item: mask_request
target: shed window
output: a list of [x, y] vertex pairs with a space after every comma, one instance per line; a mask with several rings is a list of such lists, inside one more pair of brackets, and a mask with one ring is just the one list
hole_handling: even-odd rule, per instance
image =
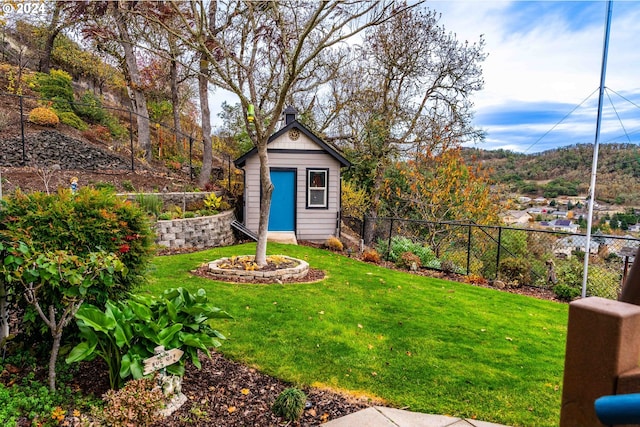
[[328, 206], [327, 202], [328, 186], [327, 184], [328, 180], [328, 170], [313, 170], [309, 169], [307, 173], [308, 180], [307, 185], [307, 208], [327, 208]]

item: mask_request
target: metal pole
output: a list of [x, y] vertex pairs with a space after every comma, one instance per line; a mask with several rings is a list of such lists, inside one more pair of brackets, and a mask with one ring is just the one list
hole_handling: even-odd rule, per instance
[[26, 151], [25, 140], [24, 125], [23, 104], [23, 96], [19, 96], [20, 118], [21, 131], [22, 151], [22, 165], [25, 166], [26, 164]]
[[388, 262], [391, 251], [391, 249], [393, 230], [393, 223], [394, 221], [392, 217], [390, 220], [389, 234], [388, 241], [387, 253], [386, 256], [386, 262], [387, 260]]
[[130, 126], [129, 130], [130, 136], [130, 140], [131, 160], [131, 170], [133, 173], [135, 168], [134, 165], [134, 155], [133, 134], [133, 127], [132, 116], [132, 112], [133, 111], [129, 110], [129, 114]]
[[597, 117], [595, 138], [590, 187], [589, 204], [586, 237], [586, 243], [584, 259], [582, 290], [582, 298], [586, 297], [587, 282], [588, 274], [588, 268], [590, 249], [593, 209], [595, 202], [595, 193], [596, 177], [598, 158], [602, 108], [604, 95], [608, 50], [611, 17], [613, 0], [609, 0], [607, 4], [607, 11], [605, 25], [604, 43], [602, 61], [599, 94]]
[[471, 250], [472, 230], [470, 224], [468, 227], [468, 235], [467, 260], [467, 264], [466, 275], [468, 276], [470, 273], [470, 254]]
[[497, 254], [496, 261], [496, 279], [498, 278], [499, 268], [500, 259], [501, 253], [501, 241], [502, 227], [499, 227], [498, 230]]
[[190, 136], [189, 143], [189, 163], [190, 179], [192, 182], [193, 178], [192, 157], [193, 140], [192, 136], [191, 138]]

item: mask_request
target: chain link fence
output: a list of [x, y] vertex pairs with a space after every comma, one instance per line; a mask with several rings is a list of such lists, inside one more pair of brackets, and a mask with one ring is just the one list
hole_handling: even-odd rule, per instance
[[[54, 102], [68, 104], [68, 111], [84, 111], [104, 118], [101, 123], [88, 119], [80, 114], [81, 122], [76, 122], [75, 131], [84, 138], [100, 146], [107, 148], [109, 152], [119, 156], [132, 172], [141, 167], [137, 160], [141, 155], [137, 140], [137, 114], [130, 110], [103, 105], [87, 104], [80, 101], [69, 102], [63, 99], [56, 98]], [[42, 151], [42, 141], [35, 142], [32, 135], [47, 129], [29, 122], [29, 114], [35, 107], [51, 105], [53, 101], [42, 98], [0, 92], [0, 100], [6, 105], [11, 105], [10, 112], [0, 117], [0, 141], [3, 153], [0, 157], [0, 166], [26, 166], [33, 162], [36, 156], [46, 157], [47, 153], [36, 153], [37, 149]], [[150, 124], [153, 158], [174, 172], [187, 174], [191, 181], [198, 175], [201, 163], [201, 155], [204, 146], [202, 139], [177, 130], [161, 122], [148, 119]], [[233, 163], [233, 156], [228, 153], [214, 148], [214, 165], [212, 179], [226, 185], [231, 192], [233, 186], [237, 186], [237, 179]], [[100, 165], [84, 165], [83, 169], [101, 169]], [[70, 155], [65, 160], [79, 157]], [[103, 162], [105, 168], [112, 163]]]
[[[361, 219], [343, 216], [344, 224], [370, 246], [374, 247], [384, 259], [406, 266], [406, 259], [418, 261], [415, 257], [402, 256], [408, 252], [418, 255], [420, 267], [466, 275], [471, 280], [501, 281], [507, 286], [529, 286], [554, 289], [559, 296], [568, 298], [579, 295], [582, 286], [585, 254], [587, 241], [586, 235], [545, 229], [529, 229], [499, 226], [490, 226], [459, 222], [434, 222], [394, 218]], [[640, 239], [629, 236], [614, 236], [594, 233], [588, 248], [589, 255], [587, 295], [616, 299], [637, 250], [640, 246]]]

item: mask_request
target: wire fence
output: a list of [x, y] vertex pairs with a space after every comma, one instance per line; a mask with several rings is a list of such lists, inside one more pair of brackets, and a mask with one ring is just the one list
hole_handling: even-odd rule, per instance
[[582, 286], [585, 250], [589, 252], [587, 295], [613, 299], [617, 297], [640, 243], [640, 239], [634, 237], [593, 234], [588, 248], [586, 235], [559, 231], [482, 225], [459, 222], [434, 222], [394, 218], [361, 219], [343, 216], [344, 223], [364, 240], [366, 234], [370, 243], [384, 259], [407, 266], [407, 260], [418, 260], [414, 257], [402, 256], [408, 252], [418, 255], [420, 267], [462, 274], [477, 279], [503, 281], [507, 287], [522, 285], [555, 289], [557, 293], [565, 290], [575, 296]]
[[[0, 140], [11, 140], [12, 146], [5, 148], [3, 159], [4, 166], [28, 166], [36, 145], [30, 136], [34, 132], [41, 132], [43, 127], [30, 122], [29, 113], [39, 106], [58, 105], [65, 105], [68, 111], [87, 111], [91, 113], [102, 111], [102, 120], [97, 122], [80, 115], [80, 122], [76, 119], [69, 120], [67, 115], [67, 124], [77, 129], [82, 136], [90, 141], [107, 147], [127, 162], [129, 169], [133, 172], [142, 165], [137, 161], [142, 154], [138, 142], [137, 120], [139, 115], [132, 110], [73, 101], [57, 98], [53, 100], [9, 93], [0, 93], [0, 99], [12, 106], [9, 113], [0, 118]], [[201, 154], [204, 148], [203, 139], [177, 130], [162, 122], [145, 117], [150, 123], [150, 135], [153, 157], [174, 172], [187, 174], [192, 181], [198, 175], [201, 165]], [[233, 156], [229, 153], [214, 148], [215, 162], [211, 179], [225, 184], [231, 192], [233, 186], [237, 186], [233, 164]], [[14, 156], [9, 156], [9, 151], [13, 152]], [[87, 169], [96, 168], [90, 165]]]

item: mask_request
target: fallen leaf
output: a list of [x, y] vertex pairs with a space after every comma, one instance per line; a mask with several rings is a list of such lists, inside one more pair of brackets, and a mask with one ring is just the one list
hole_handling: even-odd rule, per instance
[[313, 416], [311, 417], [316, 417], [316, 411], [312, 408], [307, 411], [309, 415]]
[[359, 324], [358, 325], [357, 324], [358, 328], [363, 328], [363, 325]]
[[232, 406], [228, 407], [228, 413], [230, 414], [234, 412], [235, 412], [236, 408], [235, 406]]
[[327, 421], [329, 417], [329, 414], [325, 412], [321, 417], [321, 420], [323, 423]]
[[246, 388], [243, 388], [241, 391], [242, 394], [244, 395], [248, 395], [250, 392], [250, 390]]
[[409, 351], [406, 352], [407, 356], [411, 357], [412, 355], [413, 354]]
[[320, 311], [320, 312], [318, 313], [322, 315], [326, 313], [324, 311]]
[[375, 371], [370, 374], [373, 376], [377, 376], [377, 374]]
[[507, 336], [507, 337], [504, 338], [509, 341], [513, 341], [513, 339], [512, 338]]
[[373, 349], [373, 345], [369, 344], [368, 343], [368, 348], [369, 350]]
[[277, 301], [276, 303], [274, 300], [273, 305], [277, 305]]

